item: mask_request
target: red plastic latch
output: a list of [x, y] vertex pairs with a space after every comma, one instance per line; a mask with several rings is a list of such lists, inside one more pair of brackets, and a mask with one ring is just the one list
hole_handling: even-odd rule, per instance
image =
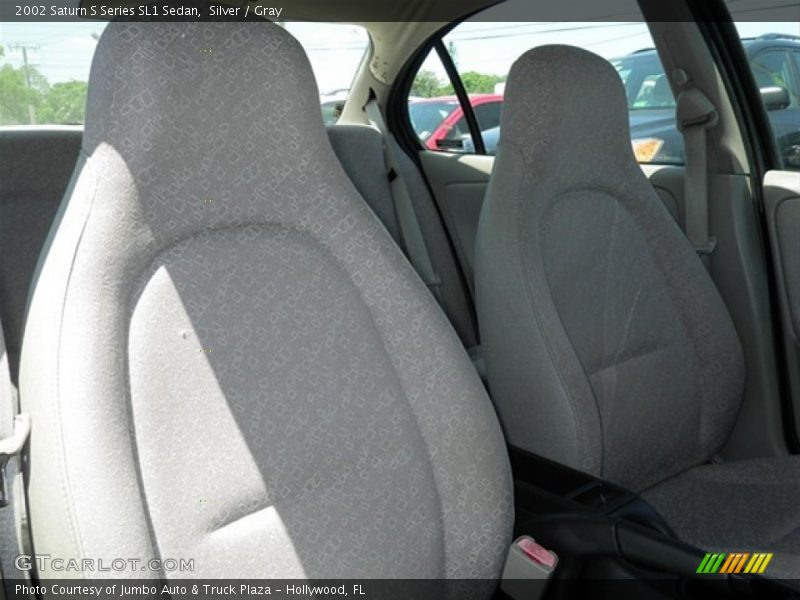
[[518, 541], [518, 546], [528, 558], [535, 562], [550, 568], [555, 566], [556, 560], [554, 556], [545, 548], [529, 538], [524, 538]]

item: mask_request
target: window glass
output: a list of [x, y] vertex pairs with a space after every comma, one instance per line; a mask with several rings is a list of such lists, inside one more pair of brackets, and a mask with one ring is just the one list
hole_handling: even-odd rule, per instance
[[[85, 22], [43, 23], [4, 23], [0, 31], [0, 125], [59, 124], [83, 124], [88, 75], [97, 41], [107, 23], [102, 21]], [[327, 125], [338, 121], [352, 81], [368, 47], [368, 35], [363, 28], [349, 24], [293, 23], [283, 24], [303, 45], [308, 55], [318, 84], [322, 114]]]
[[[467, 91], [481, 131], [486, 152], [495, 153], [500, 135], [500, 117], [507, 75], [513, 62], [528, 49], [545, 44], [569, 44], [587, 49], [608, 59], [615, 67], [625, 85], [631, 119], [632, 140], [639, 162], [679, 164], [683, 163], [683, 140], [675, 125], [675, 101], [646, 24], [641, 22], [510, 22], [494, 21], [490, 9], [470, 20], [463, 22], [446, 35], [443, 41]], [[474, 152], [474, 146], [463, 113], [456, 100], [450, 96], [453, 88], [438, 58], [433, 51], [420, 70], [412, 90], [412, 96], [424, 86], [429, 103], [446, 100], [454, 108], [441, 116], [436, 130], [428, 124], [424, 131], [414, 124], [415, 130], [428, 149], [464, 152]], [[416, 99], [411, 97], [410, 112], [414, 111]], [[631, 9], [637, 11], [631, 15], [639, 14], [634, 2]], [[506, 10], [501, 5], [496, 10]]]
[[[800, 53], [800, 25], [796, 22], [758, 22], [745, 21], [736, 23], [748, 63], [767, 115], [782, 169], [800, 169], [800, 67], [796, 58]], [[749, 14], [737, 15], [734, 4], [730, 8], [734, 20], [739, 16], [747, 18]]]
[[90, 64], [97, 41], [107, 23], [98, 21], [89, 23], [4, 23], [0, 29], [0, 125], [57, 124], [81, 124], [84, 119], [86, 90]]
[[454, 93], [454, 89], [445, 74], [445, 70], [437, 53], [432, 51], [421, 66], [412, 84], [408, 100], [408, 112], [412, 127], [422, 143], [430, 150], [446, 150], [461, 151], [462, 136], [468, 133], [463, 111]]
[[284, 27], [297, 38], [307, 53], [319, 88], [323, 119], [326, 125], [335, 124], [341, 115], [352, 82], [369, 46], [369, 38], [366, 30], [361, 27], [348, 24], [286, 22]]

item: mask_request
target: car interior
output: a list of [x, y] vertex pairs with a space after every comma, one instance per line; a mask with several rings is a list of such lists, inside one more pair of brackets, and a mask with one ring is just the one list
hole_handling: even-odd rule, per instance
[[[20, 596], [13, 583], [99, 577], [91, 561], [193, 559], [192, 572], [114, 567], [113, 578], [427, 581], [424, 591], [387, 585], [376, 597], [536, 599], [541, 597], [788, 598], [800, 595], [800, 172], [788, 157], [800, 156], [800, 4], [780, 2], [619, 0], [573, 3], [472, 0], [417, 0], [407, 3], [297, 0], [286, 8], [288, 25], [256, 18], [210, 21], [121, 19], [105, 24], [93, 49], [82, 123], [0, 124], [0, 566], [8, 598]], [[664, 71], [641, 82], [681, 149], [681, 162], [642, 161], [633, 136], [635, 104], [615, 55], [641, 49], [627, 46], [575, 45], [609, 20], [640, 27]], [[296, 36], [290, 21], [357, 26], [365, 41], [333, 124], [319, 110], [326, 93], [313, 52], [331, 53]], [[461, 135], [434, 149], [415, 128], [409, 107], [424, 100], [423, 74], [439, 73], [441, 96], [463, 113]], [[788, 70], [758, 82], [736, 26], [739, 19], [758, 24], [784, 44]], [[508, 73], [472, 88], [476, 66], [493, 43]], [[499, 125], [479, 122], [471, 103], [474, 93], [503, 99]], [[529, 44], [521, 34], [534, 21], [547, 43]], [[660, 149], [667, 135], [650, 132], [645, 141]], [[23, 569], [18, 557], [48, 557]], [[763, 104], [786, 84], [777, 106]], [[63, 570], [52, 558], [79, 565]]]

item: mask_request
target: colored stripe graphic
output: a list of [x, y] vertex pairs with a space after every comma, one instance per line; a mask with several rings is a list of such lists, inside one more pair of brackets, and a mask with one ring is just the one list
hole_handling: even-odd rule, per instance
[[724, 553], [710, 553], [705, 555], [696, 572], [706, 574], [712, 574], [717, 572], [726, 556]]
[[695, 573], [702, 574], [736, 574], [740, 573], [761, 574], [766, 570], [767, 566], [773, 557], [773, 553], [732, 553], [728, 554], [724, 553], [706, 553]]
[[735, 554], [728, 554], [726, 559], [723, 563], [720, 569], [720, 573], [725, 573], [729, 572], [729, 570], [732, 564], [735, 563], [739, 555], [734, 553]]
[[730, 556], [719, 572], [728, 574], [735, 573], [740, 573], [747, 559], [751, 555], [748, 553], [735, 553]]

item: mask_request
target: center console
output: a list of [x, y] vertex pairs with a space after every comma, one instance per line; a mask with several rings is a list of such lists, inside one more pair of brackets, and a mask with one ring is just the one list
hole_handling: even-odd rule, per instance
[[[589, 583], [592, 597], [601, 597], [600, 586], [609, 587], [611, 597], [627, 597], [633, 583], [651, 583], [656, 598], [794, 598], [794, 592], [775, 582], [756, 576], [706, 574], [698, 575], [697, 570], [707, 552], [682, 542], [674, 535], [669, 526], [649, 504], [636, 493], [614, 484], [516, 448], [510, 448], [510, 457], [514, 477], [516, 515], [515, 536], [529, 535], [558, 556], [559, 566], [550, 585], [555, 591], [549, 596], [573, 597], [576, 592], [571, 588]], [[650, 597], [637, 589], [636, 597]]]

